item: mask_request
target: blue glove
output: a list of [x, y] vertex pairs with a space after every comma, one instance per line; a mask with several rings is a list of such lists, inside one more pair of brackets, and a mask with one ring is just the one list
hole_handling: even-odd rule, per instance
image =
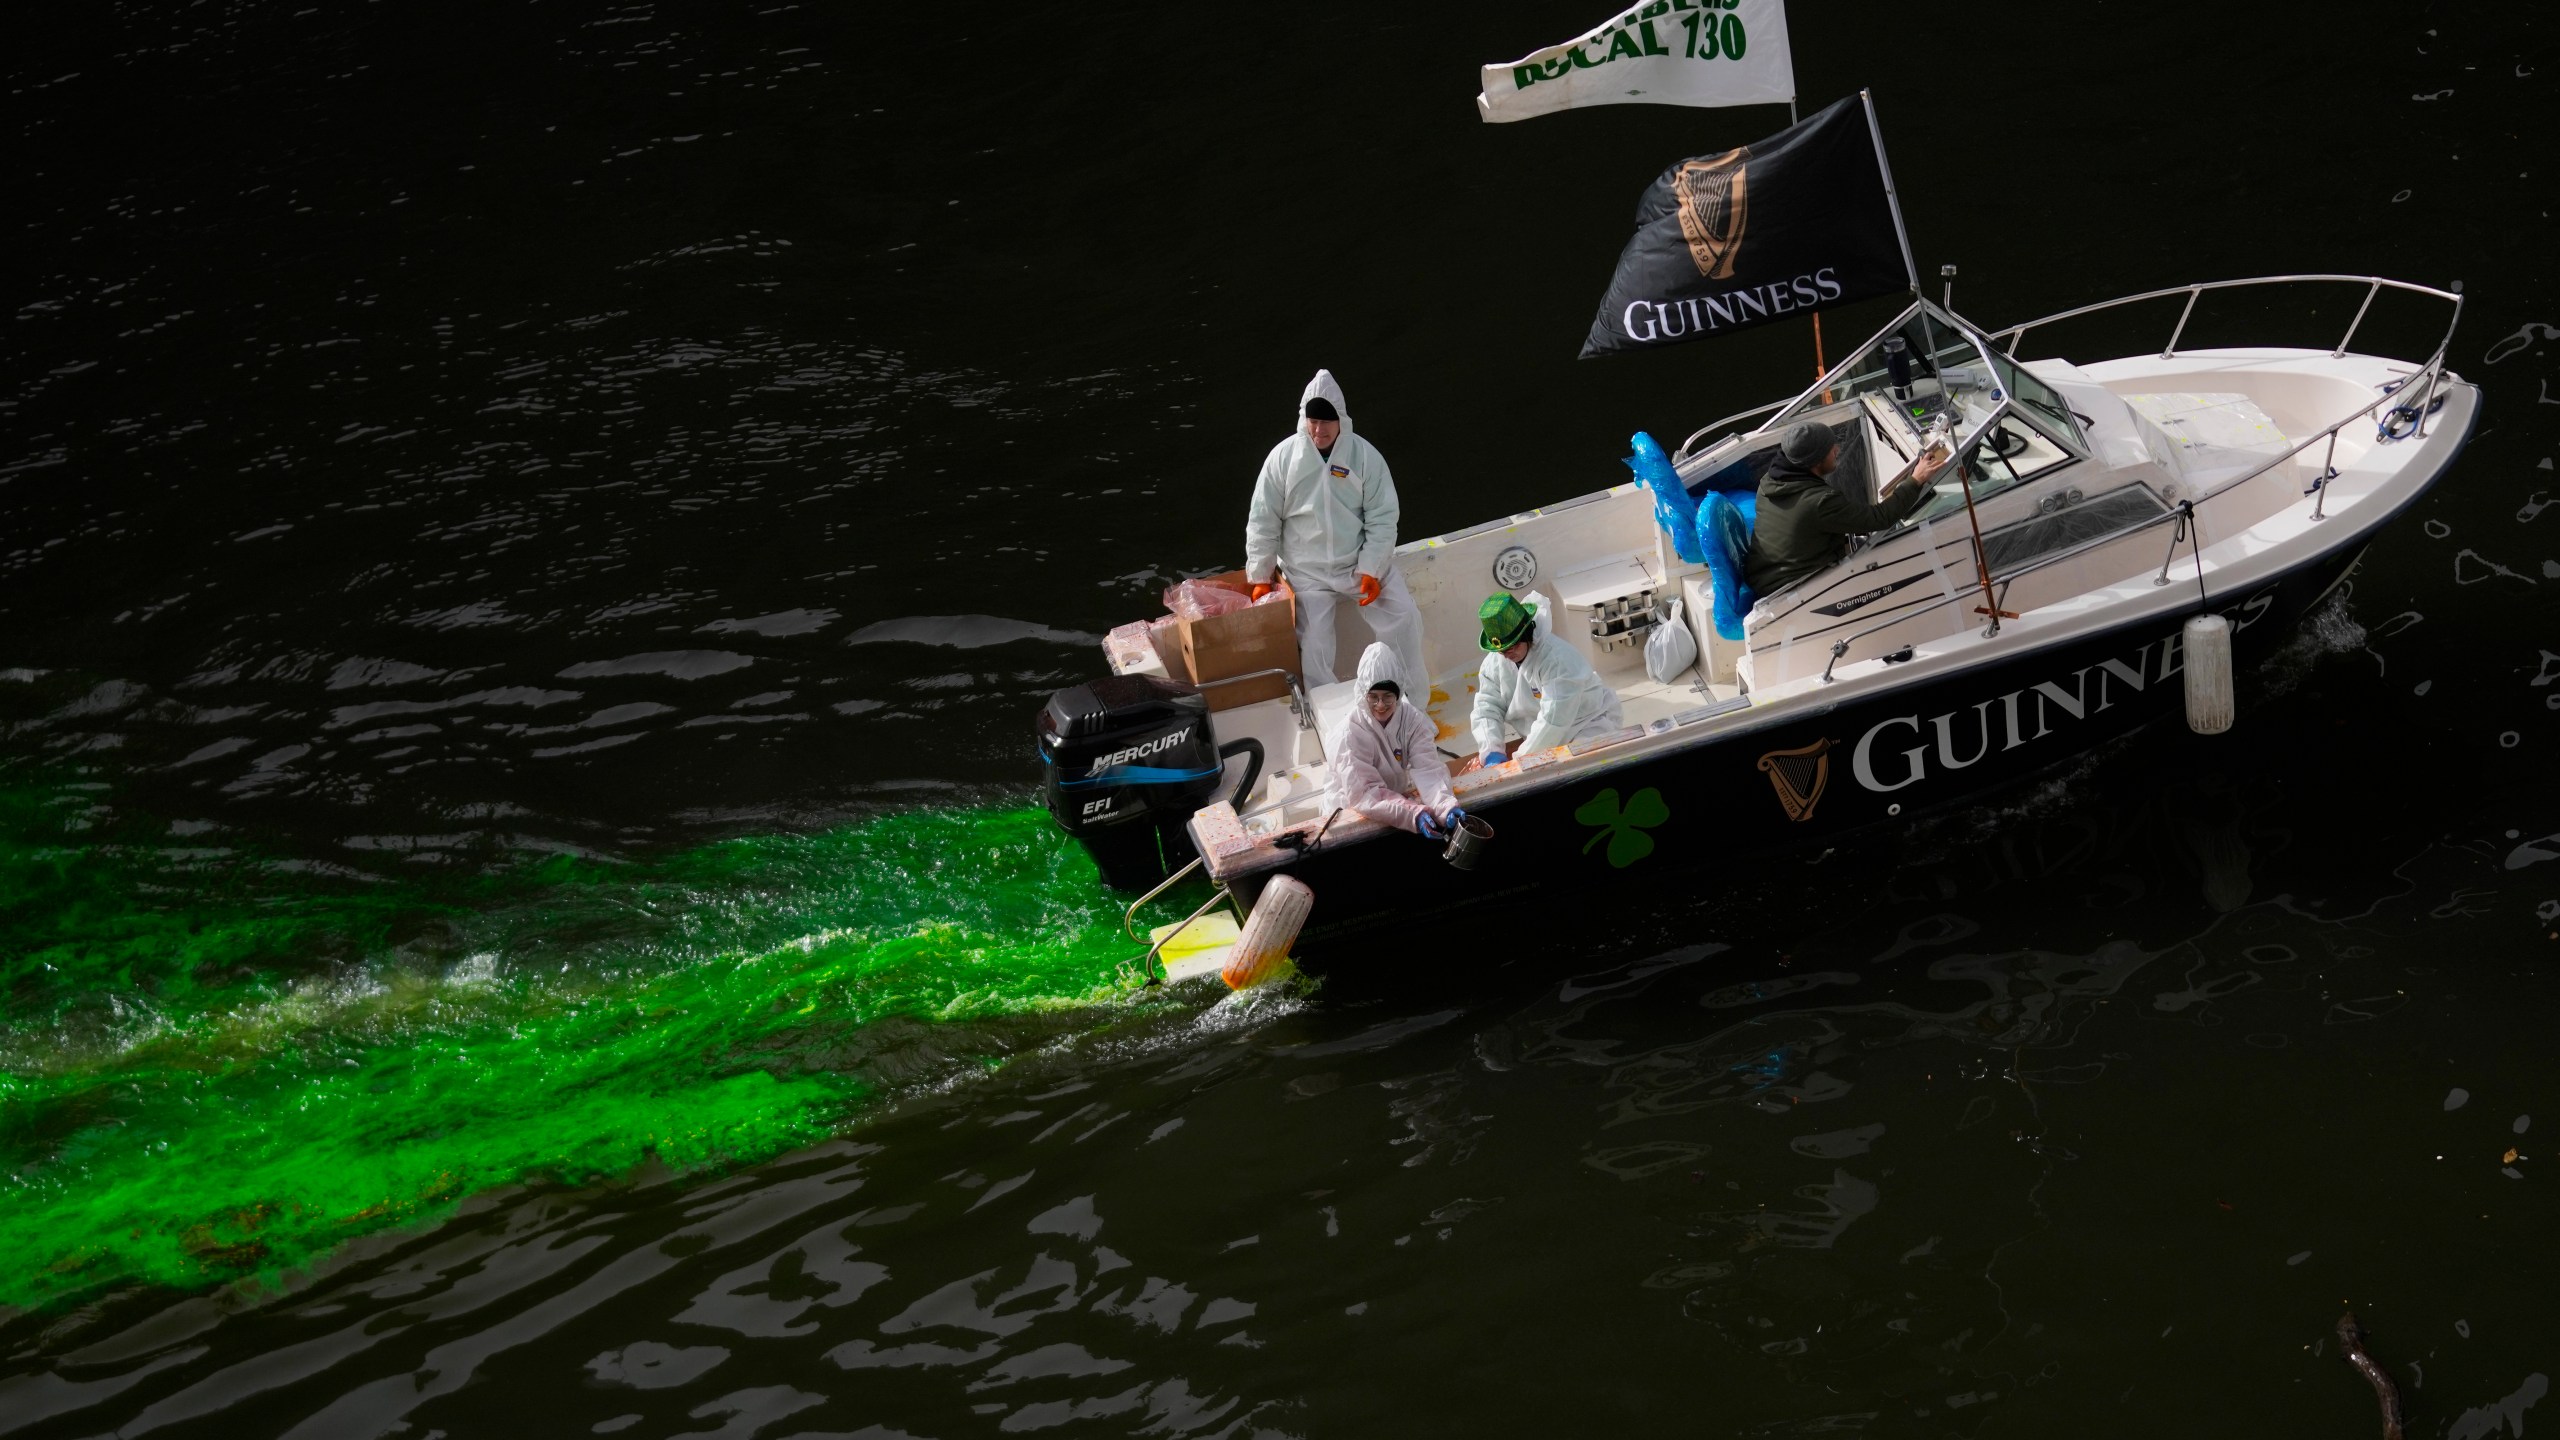
[[1509, 757], [1501, 750], [1491, 750], [1484, 753], [1481, 763], [1485, 768], [1505, 763]]
[[1419, 834], [1428, 839], [1444, 839], [1444, 834], [1435, 822], [1434, 818], [1426, 809], [1417, 816], [1416, 827]]
[[1453, 832], [1467, 817], [1467, 812], [1461, 808], [1453, 806], [1446, 816], [1446, 822]]

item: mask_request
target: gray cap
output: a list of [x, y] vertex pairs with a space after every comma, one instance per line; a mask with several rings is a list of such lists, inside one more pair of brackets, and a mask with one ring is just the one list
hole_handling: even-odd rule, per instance
[[1812, 422], [1800, 422], [1786, 431], [1780, 446], [1782, 457], [1792, 464], [1808, 466], [1820, 461], [1836, 442], [1833, 432], [1826, 426]]

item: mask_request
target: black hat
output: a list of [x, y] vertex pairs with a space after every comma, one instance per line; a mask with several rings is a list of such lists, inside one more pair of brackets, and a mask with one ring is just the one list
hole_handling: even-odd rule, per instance
[[1334, 421], [1339, 419], [1338, 413], [1332, 402], [1321, 396], [1307, 398], [1304, 405], [1304, 416], [1309, 419], [1325, 421]]
[[1794, 464], [1808, 466], [1822, 459], [1836, 441], [1834, 434], [1827, 426], [1814, 422], [1802, 422], [1788, 429], [1781, 443], [1781, 453], [1786, 460]]
[[1374, 682], [1369, 688], [1370, 693], [1383, 690], [1395, 695], [1401, 698], [1401, 686], [1396, 680], [1383, 678]]

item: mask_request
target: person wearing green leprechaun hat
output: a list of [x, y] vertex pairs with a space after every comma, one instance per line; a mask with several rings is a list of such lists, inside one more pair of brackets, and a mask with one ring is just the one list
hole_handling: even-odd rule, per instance
[[[1516, 753], [1534, 753], [1611, 734], [1624, 725], [1620, 699], [1572, 644], [1539, 628], [1532, 610], [1511, 594], [1490, 595], [1478, 609], [1483, 657], [1471, 711], [1471, 726], [1482, 765], [1500, 764]], [[1524, 739], [1513, 745], [1509, 716], [1524, 694], [1535, 708]]]

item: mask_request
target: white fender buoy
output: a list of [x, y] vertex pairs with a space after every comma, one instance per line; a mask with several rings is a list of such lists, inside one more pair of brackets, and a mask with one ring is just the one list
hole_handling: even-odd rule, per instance
[[1294, 877], [1283, 875], [1270, 879], [1231, 946], [1221, 976], [1232, 990], [1244, 990], [1273, 977], [1286, 962], [1290, 948], [1312, 910], [1312, 889]]
[[2206, 614], [2192, 617], [2184, 623], [2182, 642], [2186, 716], [2192, 731], [2210, 736], [2228, 731], [2235, 719], [2235, 690], [2230, 623], [2222, 615]]

